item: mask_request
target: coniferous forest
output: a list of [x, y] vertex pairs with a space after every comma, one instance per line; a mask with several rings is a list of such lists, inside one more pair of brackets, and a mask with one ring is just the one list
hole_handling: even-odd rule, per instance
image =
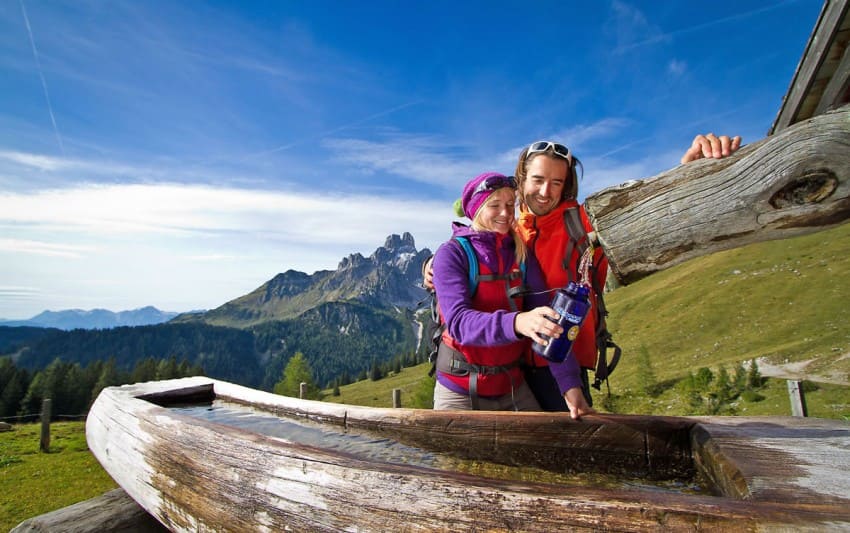
[[314, 382], [320, 387], [332, 387], [367, 378], [376, 379], [401, 366], [412, 366], [425, 360], [425, 354], [417, 354], [412, 312], [395, 313], [354, 303], [320, 306], [293, 320], [270, 322], [246, 330], [200, 323], [169, 323], [150, 326], [124, 327], [101, 330], [63, 330], [25, 327], [0, 327], [0, 418], [39, 413], [42, 398], [52, 398], [54, 414], [83, 415], [103, 387], [126, 383], [201, 375], [271, 391], [281, 378], [284, 369], [295, 353], [302, 353], [312, 370]]

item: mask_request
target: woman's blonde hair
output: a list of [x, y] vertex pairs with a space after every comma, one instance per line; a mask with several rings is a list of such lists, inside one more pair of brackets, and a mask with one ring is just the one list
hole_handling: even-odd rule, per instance
[[[527, 257], [527, 248], [525, 244], [517, 230], [516, 216], [514, 216], [514, 220], [509, 232], [513, 239], [515, 247], [515, 256], [518, 263], [524, 263]], [[476, 213], [472, 221], [472, 229], [479, 231], [483, 230], [488, 231], [491, 230], [481, 223], [481, 214], [483, 210], [479, 209]], [[516, 192], [516, 190], [510, 187], [504, 187], [494, 191], [485, 199], [485, 203], [495, 193], [504, 189], [508, 189], [514, 191], [515, 198], [519, 196]]]

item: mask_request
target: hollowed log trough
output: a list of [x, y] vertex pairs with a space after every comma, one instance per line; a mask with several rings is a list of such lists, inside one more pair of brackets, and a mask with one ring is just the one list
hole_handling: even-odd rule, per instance
[[[107, 388], [97, 397], [86, 423], [88, 446], [114, 480], [145, 510], [172, 531], [555, 531], [571, 529], [618, 530], [850, 530], [850, 424], [836, 420], [782, 417], [678, 417], [593, 415], [574, 422], [564, 413], [463, 412], [363, 407], [294, 399], [207, 378], [196, 377]], [[559, 473], [592, 472], [647, 480], [704, 478], [708, 487], [705, 493], [670, 492], [638, 483], [612, 487], [568, 482], [523, 481], [421, 466], [380, 461], [263, 434], [181, 414], [166, 406], [215, 399], [245, 404], [281, 416], [335, 426], [341, 431], [361, 431], [376, 435], [376, 447], [388, 438], [426, 451], [523, 469], [533, 467]]]

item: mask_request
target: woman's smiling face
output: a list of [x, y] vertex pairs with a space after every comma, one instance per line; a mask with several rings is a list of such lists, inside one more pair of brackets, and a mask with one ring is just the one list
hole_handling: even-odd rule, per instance
[[482, 205], [476, 214], [474, 226], [478, 229], [493, 231], [504, 234], [509, 232], [513, 226], [515, 219], [515, 206], [516, 200], [514, 188], [504, 187], [492, 193]]

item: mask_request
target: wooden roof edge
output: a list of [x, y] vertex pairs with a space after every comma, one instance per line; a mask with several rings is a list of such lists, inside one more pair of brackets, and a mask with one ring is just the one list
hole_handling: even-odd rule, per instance
[[[814, 110], [804, 117], [800, 114], [804, 104], [809, 96], [819, 72], [836, 41], [836, 37], [850, 12], [850, 0], [825, 0], [817, 21], [793, 76], [776, 117], [767, 135], [771, 135], [798, 121], [811, 117]], [[836, 99], [842, 90], [846, 91], [847, 79], [843, 80], [830, 80], [831, 92]], [[847, 77], [846, 68], [849, 56], [845, 53], [841, 65], [836, 72], [841, 73], [844, 67], [843, 77]], [[821, 101], [817, 106], [818, 113], [827, 110]], [[820, 92], [825, 92], [821, 87]]]

